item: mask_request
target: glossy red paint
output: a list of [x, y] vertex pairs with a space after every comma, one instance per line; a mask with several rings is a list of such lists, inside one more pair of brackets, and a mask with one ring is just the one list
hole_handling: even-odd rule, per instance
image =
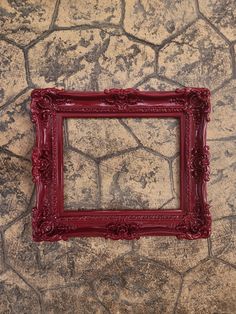
[[[146, 92], [133, 89], [112, 89], [101, 92], [76, 92], [53, 89], [37, 89], [33, 91], [31, 104], [32, 120], [36, 125], [36, 144], [32, 154], [32, 173], [37, 192], [36, 205], [33, 209], [32, 217], [33, 237], [34, 241], [49, 241], [66, 240], [71, 237], [102, 237], [114, 239], [137, 239], [141, 236], [175, 236], [180, 239], [196, 239], [209, 237], [211, 228], [211, 218], [207, 201], [206, 188], [206, 183], [209, 179], [209, 149], [206, 145], [206, 125], [209, 120], [210, 106], [210, 93], [208, 89], [202, 88], [186, 88], [168, 92]], [[172, 117], [179, 118], [181, 131], [180, 142], [180, 180], [180, 208], [176, 210], [108, 210], [94, 211], [90, 210], [64, 211], [63, 192], [63, 136], [62, 132], [63, 118], [84, 118], [105, 117], [110, 118], [133, 117]]]

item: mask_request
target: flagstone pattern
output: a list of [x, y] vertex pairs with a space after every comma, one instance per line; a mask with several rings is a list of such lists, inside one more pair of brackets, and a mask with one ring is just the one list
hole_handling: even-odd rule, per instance
[[[235, 122], [236, 81], [236, 2], [232, 0], [182, 0], [178, 1], [160, 0], [104, 0], [92, 1], [56, 0], [42, 1], [36, 0], [14, 1], [3, 0], [0, 4], [0, 128], [1, 132], [0, 147], [0, 295], [1, 313], [126, 313], [231, 314], [236, 311], [236, 256], [235, 200], [236, 180], [236, 126]], [[184, 86], [198, 86], [211, 88], [212, 96], [212, 121], [208, 127], [208, 141], [211, 151], [211, 180], [208, 187], [213, 223], [212, 238], [193, 241], [181, 241], [171, 237], [143, 238], [137, 241], [115, 241], [96, 238], [72, 239], [67, 242], [49, 243], [33, 243], [31, 236], [31, 209], [35, 201], [35, 192], [31, 179], [30, 153], [34, 143], [34, 130], [30, 121], [29, 108], [30, 91], [34, 88], [48, 86], [79, 90], [100, 90], [111, 87], [118, 88], [134, 87], [143, 90], [170, 90]], [[147, 126], [134, 121], [128, 122], [124, 120], [126, 136], [119, 132], [118, 144], [119, 152], [114, 152], [112, 145], [89, 159], [75, 147], [69, 154], [71, 159], [80, 154], [86, 158], [83, 178], [85, 169], [92, 169], [90, 180], [94, 181], [99, 174], [94, 158], [98, 158], [105, 169], [113, 157], [118, 166], [124, 160], [134, 159], [139, 154], [149, 154], [151, 159], [163, 159], [169, 167], [171, 174], [164, 186], [178, 197], [178, 182], [175, 175], [178, 171], [175, 141], [168, 143], [160, 133], [162, 151], [158, 151], [158, 146], [151, 137], [144, 145], [142, 138]], [[108, 182], [99, 201], [110, 202], [107, 192], [110, 188]], [[74, 147], [73, 129], [72, 125], [68, 145]], [[89, 202], [97, 202], [100, 196], [93, 192]], [[88, 204], [88, 191], [84, 191], [83, 204]], [[119, 205], [120, 198], [114, 198], [113, 204]], [[114, 154], [111, 159], [102, 156], [104, 151], [108, 156]], [[127, 182], [127, 188], [134, 187]], [[141, 199], [140, 207], [145, 200]]]

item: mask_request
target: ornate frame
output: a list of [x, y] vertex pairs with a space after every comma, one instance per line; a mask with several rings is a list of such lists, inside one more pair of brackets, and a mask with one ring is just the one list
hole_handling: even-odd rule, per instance
[[[37, 89], [33, 91], [31, 104], [32, 120], [36, 125], [36, 145], [32, 153], [32, 173], [37, 192], [36, 205], [33, 209], [32, 217], [33, 239], [37, 241], [49, 241], [66, 240], [71, 237], [78, 237], [99, 236], [116, 240], [121, 239], [137, 239], [141, 236], [161, 236], [165, 235], [174, 236], [180, 239], [196, 239], [209, 237], [211, 229], [211, 218], [206, 196], [206, 183], [209, 179], [209, 148], [206, 144], [206, 125], [209, 120], [210, 106], [210, 93], [208, 89], [202, 88], [186, 88], [168, 92], [146, 92], [135, 89], [112, 89], [101, 92], [74, 92], [48, 88], [50, 89]], [[72, 117], [80, 118], [105, 117], [115, 118], [122, 117], [178, 117], [180, 121], [180, 210], [139, 210], [63, 211], [63, 142], [62, 125], [63, 119]]]

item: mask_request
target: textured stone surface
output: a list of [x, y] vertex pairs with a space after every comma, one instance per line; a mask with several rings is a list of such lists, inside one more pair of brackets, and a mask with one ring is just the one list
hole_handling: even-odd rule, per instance
[[154, 0], [150, 1], [130, 0], [126, 1], [124, 27], [127, 32], [140, 38], [156, 44], [161, 44], [164, 40], [173, 35], [189, 23], [193, 21], [196, 17], [195, 7], [193, 1], [189, 0], [173, 1], [175, 2], [167, 1]]
[[34, 140], [34, 135], [32, 122], [30, 120], [29, 106], [30, 100], [30, 92], [27, 92], [20, 97], [15, 101], [1, 111], [0, 120], [0, 132], [1, 130], [0, 144], [2, 147], [7, 149], [18, 155], [26, 157], [30, 157], [31, 150], [33, 146]]
[[[108, 37], [104, 31], [96, 29], [89, 29], [87, 30], [72, 30], [55, 32], [42, 41], [37, 44], [29, 50], [30, 70], [33, 82], [41, 86], [50, 86], [53, 84], [60, 86], [64, 86], [70, 89], [76, 88], [79, 89], [88, 89], [92, 88], [93, 73], [95, 73], [95, 62], [108, 46]], [[34, 58], [36, 54], [38, 58]]]
[[57, 285], [64, 285], [73, 282], [79, 283], [81, 281], [94, 278], [97, 272], [103, 268], [108, 263], [112, 261], [121, 255], [131, 250], [131, 244], [127, 241], [119, 241], [116, 245], [110, 240], [106, 241], [100, 238], [94, 239], [73, 239], [67, 242], [47, 243], [47, 242], [39, 244], [31, 241], [31, 222], [28, 215], [26, 218], [20, 220], [5, 231], [5, 237], [6, 253], [11, 264], [31, 285], [43, 289], [50, 288]]
[[34, 291], [16, 274], [12, 271], [8, 271], [0, 275], [0, 295], [1, 313], [40, 313], [40, 307], [38, 297]]
[[161, 207], [165, 208], [164, 203], [168, 207], [167, 203], [173, 196], [171, 192], [171, 188], [168, 175], [169, 169], [167, 161], [156, 156], [142, 149], [138, 149], [138, 150], [124, 154], [120, 156], [114, 157], [101, 162], [100, 170], [101, 176], [101, 206], [105, 208], [124, 209], [143, 209], [147, 208], [152, 209], [157, 209]]
[[102, 277], [94, 282], [96, 292], [99, 298], [106, 307], [113, 313], [172, 313], [174, 306], [174, 302], [176, 299], [176, 287], [180, 287], [180, 277], [174, 273], [161, 266], [154, 263], [154, 262], [145, 260], [143, 257], [133, 256], [126, 256], [123, 258], [118, 260], [107, 269], [104, 272]]
[[22, 90], [26, 87], [26, 83], [24, 63], [24, 59], [23, 52], [18, 48], [0, 39], [0, 65], [1, 69], [0, 74], [0, 79], [1, 83], [0, 90], [0, 106], [10, 99], [17, 95]]
[[3, 247], [4, 245], [3, 240], [4, 242], [3, 237], [3, 236], [0, 232], [0, 275], [5, 269], [4, 258], [4, 254]]
[[236, 110], [236, 80], [233, 80], [228, 83], [221, 89], [214, 94], [212, 98], [212, 107], [211, 122], [209, 125], [208, 137], [212, 139], [217, 139], [226, 137], [235, 136], [236, 132], [235, 133]]
[[97, 208], [98, 200], [98, 171], [95, 163], [77, 152], [68, 149], [64, 154], [64, 204], [65, 208], [74, 209], [74, 208], [83, 209], [92, 209]]
[[142, 119], [123, 119], [124, 122], [132, 129], [134, 133], [140, 140], [143, 145], [147, 147], [157, 151], [165, 156], [170, 157], [174, 155], [179, 152], [180, 145], [179, 140], [179, 123], [178, 119], [161, 119], [163, 118], [156, 119], [152, 118], [146, 119]]
[[161, 79], [155, 78], [150, 78], [145, 82], [139, 85], [138, 88], [141, 90], [154, 91], [161, 90], [159, 91], [164, 91], [173, 90], [179, 87], [180, 86], [176, 83], [170, 84], [172, 83], [168, 83]]
[[121, 151], [131, 147], [135, 147], [138, 145], [134, 138], [117, 119], [68, 119], [68, 136], [70, 145], [93, 157], [100, 157]]
[[206, 240], [190, 241], [185, 241], [187, 240], [180, 241], [175, 238], [169, 237], [158, 237], [153, 239], [152, 237], [147, 237], [139, 240], [136, 245], [137, 252], [142, 255], [162, 263], [180, 272], [184, 272], [197, 265], [200, 261], [205, 259], [208, 255], [208, 246]]
[[104, 53], [99, 59], [100, 71], [99, 80], [98, 84], [100, 89], [110, 88], [115, 86], [120, 88], [124, 88], [132, 86], [136, 84], [147, 75], [151, 74], [154, 70], [155, 58], [155, 52], [149, 47], [130, 40], [125, 36], [111, 36], [109, 42], [108, 48]]
[[208, 314], [217, 313], [233, 313], [235, 310], [235, 299], [236, 289], [235, 285], [236, 275], [236, 270], [227, 265], [217, 261], [210, 260], [200, 265], [191, 272], [186, 275], [184, 282], [182, 291], [176, 313], [180, 314], [187, 313], [204, 313]]
[[223, 142], [221, 141], [214, 141], [210, 142], [211, 156], [211, 179], [208, 186], [208, 192], [209, 200], [211, 204], [211, 211], [214, 219], [235, 213], [235, 209], [236, 201], [234, 192], [236, 187], [236, 169], [235, 165], [236, 157], [235, 153], [236, 149], [236, 140]]
[[221, 219], [223, 220], [214, 221], [212, 225], [211, 247], [211, 249], [213, 256], [219, 256], [223, 254], [225, 250], [226, 250], [231, 246], [233, 234], [232, 222], [230, 220], [226, 219]]
[[0, 199], [0, 209], [1, 207], [0, 215], [1, 219], [0, 221], [0, 225], [3, 225], [9, 222], [18, 216], [26, 210], [33, 190], [33, 186], [31, 180], [31, 166], [30, 162], [13, 157], [5, 153], [0, 152], [0, 176], [1, 180]]
[[[229, 0], [170, 1], [128, 0], [68, 1], [42, 0], [8, 1], [2, 0], [0, 6], [0, 24], [1, 28], [0, 53], [0, 114], [0, 161], [1, 226], [0, 251], [0, 313], [111, 313], [160, 314], [171, 313], [185, 314], [204, 313], [231, 314], [235, 312], [235, 189], [235, 155], [236, 151], [235, 136], [235, 53], [235, 1]], [[31, 165], [23, 157], [29, 157], [32, 144], [32, 126], [29, 121], [27, 97], [32, 86], [31, 81], [38, 86], [61, 86], [68, 89], [87, 90], [101, 90], [105, 88], [122, 88], [136, 86], [141, 90], [171, 90], [181, 86], [207, 86], [213, 89], [211, 122], [208, 126], [211, 150], [211, 178], [208, 195], [214, 220], [211, 240], [179, 241], [174, 238], [143, 238], [138, 241], [113, 241], [96, 238], [72, 239], [67, 242], [51, 243], [33, 243], [31, 235], [31, 223], [29, 215], [20, 219], [21, 214], [27, 211], [33, 187], [31, 179]], [[98, 164], [85, 156], [89, 142], [84, 145], [85, 152], [72, 152], [74, 164], [67, 169], [69, 176], [80, 174], [85, 185], [93, 182], [91, 191], [82, 191], [79, 178], [70, 180], [70, 201], [76, 196], [76, 205], [83, 200], [95, 204], [100, 201], [96, 196]], [[102, 164], [113, 163], [137, 152], [132, 151], [138, 142], [141, 147], [142, 138], [135, 138], [139, 133], [147, 135], [147, 124], [139, 125], [138, 134], [123, 123], [122, 128], [114, 125], [110, 128], [117, 136], [105, 136], [110, 145], [105, 145], [104, 136], [102, 141], [103, 150], [113, 158], [103, 160]], [[165, 178], [166, 184], [156, 188], [175, 197], [165, 205], [176, 209], [178, 202], [178, 158], [168, 158], [170, 167]], [[162, 148], [166, 147], [165, 153], [160, 151], [160, 145], [156, 145], [154, 154], [149, 150], [150, 159], [145, 158], [143, 173], [147, 174], [152, 159], [158, 160], [159, 164], [168, 162], [154, 155], [166, 154], [170, 157], [177, 152], [176, 139], [173, 135], [166, 143], [166, 135], [162, 135]], [[148, 175], [145, 180], [131, 181], [133, 192], [141, 194], [143, 184], [147, 182], [146, 191], [150, 190], [151, 182]], [[14, 43], [25, 45], [32, 42], [28, 53], [18, 48]], [[30, 285], [36, 288], [41, 296], [41, 310], [37, 295]], [[69, 150], [68, 134], [65, 130], [65, 147]], [[69, 138], [74, 143], [81, 130]], [[75, 173], [76, 168], [82, 161], [84, 168]], [[197, 2], [205, 18], [199, 16]], [[124, 190], [131, 184], [127, 182], [120, 187]], [[120, 153], [122, 149], [131, 151], [127, 154]], [[182, 272], [183, 288], [178, 272]], [[233, 41], [230, 46], [224, 36]], [[119, 138], [116, 148], [111, 145]], [[73, 151], [80, 149], [80, 142]], [[163, 45], [154, 48], [154, 43]], [[110, 172], [115, 174], [116, 169], [112, 168]], [[127, 178], [128, 172], [121, 174]], [[91, 179], [85, 180], [87, 173]], [[135, 160], [136, 165], [142, 162]], [[14, 154], [22, 156], [18, 159]]]
[[231, 41], [236, 39], [236, 31], [235, 27], [236, 19], [236, 2], [233, 0], [199, 0], [199, 6], [200, 10], [209, 20], [212, 24], [217, 27], [219, 31], [225, 35]]
[[57, 0], [36, 0], [32, 1], [28, 0], [24, 1], [12, 1], [2, 0], [0, 6], [0, 19], [1, 33], [8, 38], [13, 40], [19, 44], [25, 45], [27, 44], [49, 28], [56, 1]]
[[159, 65], [160, 73], [186, 86], [206, 87], [213, 89], [217, 87], [226, 79], [231, 78], [231, 58], [229, 52], [229, 48], [225, 41], [216, 33], [212, 27], [208, 25], [205, 21], [199, 20], [169, 43], [165, 45], [159, 54]]
[[211, 240], [212, 248], [212, 254], [219, 257], [225, 261], [235, 265], [236, 267], [236, 225], [235, 220], [227, 219], [223, 219], [225, 220], [220, 220], [213, 223], [213, 232]]
[[[92, 313], [100, 314], [107, 313], [106, 309], [94, 295], [93, 291], [86, 285], [82, 286], [74, 286], [66, 288], [62, 288], [53, 290], [49, 290], [43, 293], [43, 298], [45, 305], [44, 304], [46, 313], [56, 314], [56, 313], [60, 314], [67, 313], [80, 313], [80, 309], [82, 312], [87, 314]], [[56, 305], [54, 300], [58, 300]]]
[[119, 1], [117, 0], [108, 1], [104, 0], [95, 1], [91, 0], [87, 1], [63, 0], [60, 5], [58, 16], [57, 21], [56, 19], [56, 24], [60, 26], [68, 26], [90, 24], [105, 23], [109, 23], [118, 24], [120, 20], [121, 16], [121, 9]]

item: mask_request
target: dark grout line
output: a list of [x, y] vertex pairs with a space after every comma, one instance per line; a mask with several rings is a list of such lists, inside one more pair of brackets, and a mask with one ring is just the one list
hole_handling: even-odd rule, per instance
[[89, 154], [85, 153], [79, 149], [72, 146], [71, 147], [71, 143], [70, 145], [69, 143], [67, 148], [74, 152], [76, 152], [80, 154], [90, 160], [95, 161], [93, 162], [97, 163], [97, 158], [96, 158], [93, 156]]
[[174, 196], [168, 200], [159, 207], [158, 210], [161, 209], [163, 209], [163, 207], [170, 203], [175, 197]]
[[233, 44], [231, 44], [230, 47], [230, 53], [232, 60], [232, 77], [235, 78], [236, 78], [236, 61], [235, 48]]
[[211, 238], [207, 238], [208, 250], [209, 259], [210, 258], [214, 257], [213, 256], [212, 251], [212, 245]]
[[49, 30], [53, 29], [53, 28], [55, 25], [56, 20], [58, 15], [60, 3], [60, 0], [57, 0], [55, 6], [51, 21], [49, 28]]
[[124, 119], [118, 119], [118, 121], [126, 130], [134, 139], [138, 145], [141, 145], [142, 144], [138, 137], [136, 136], [131, 127], [128, 126], [123, 120]]
[[40, 36], [33, 40], [27, 45], [23, 48], [26, 50], [28, 50], [41, 41], [47, 37], [54, 32], [52, 31], [54, 30], [47, 30], [40, 35]]
[[106, 313], [111, 314], [110, 310], [109, 309], [100, 299], [97, 293], [94, 285], [94, 281], [90, 282], [92, 281], [88, 282], [87, 284], [91, 290], [95, 299], [96, 299], [101, 306], [105, 309]]
[[7, 36], [0, 34], [0, 40], [2, 40], [22, 50], [24, 47], [24, 46], [25, 45], [19, 44], [13, 40], [12, 40], [8, 38], [7, 37]]
[[123, 36], [124, 35], [129, 39], [132, 41], [137, 42], [144, 45], [149, 47], [155, 50], [157, 47], [157, 45], [152, 43], [153, 42], [150, 42], [135, 36], [136, 35], [133, 35], [128, 32], [123, 28], [122, 27], [123, 32]]
[[2, 258], [3, 264], [4, 268], [3, 266], [4, 270], [3, 270], [4, 272], [7, 268], [6, 257], [6, 249], [5, 242], [4, 233], [1, 229], [0, 232], [1, 244]]
[[173, 311], [173, 314], [176, 314], [177, 309], [180, 297], [183, 289], [184, 281], [184, 277], [181, 276], [181, 280], [180, 285], [176, 299]]
[[[197, 264], [192, 267], [191, 267], [182, 273], [183, 276], [187, 275], [189, 273], [198, 267], [200, 266], [198, 265], [202, 265], [207, 262], [213, 259], [214, 258], [212, 258], [208, 256], [198, 262]], [[200, 241], [207, 241], [207, 239], [200, 239]]]
[[32, 207], [36, 206], [35, 205], [34, 203], [33, 205], [33, 201], [35, 194], [36, 189], [35, 185], [34, 185], [32, 193], [27, 206], [26, 211], [25, 211], [11, 221], [4, 225], [2, 229], [3, 229], [3, 233], [4, 232], [14, 224], [18, 222], [20, 220], [24, 218], [28, 215], [30, 214]]
[[147, 82], [152, 78], [155, 78], [156, 77], [156, 73], [151, 73], [153, 74], [150, 74], [141, 79], [139, 82], [133, 85], [133, 88], [137, 88], [141, 85]]
[[153, 154], [154, 155], [164, 159], [168, 161], [170, 160], [170, 157], [168, 157], [148, 147], [144, 145], [143, 145], [140, 147], [147, 151]]
[[170, 44], [174, 39], [181, 35], [189, 28], [197, 22], [200, 19], [196, 18], [194, 20], [186, 25], [180, 30], [166, 39], [164, 40], [163, 41], [159, 46], [157, 44], [156, 48], [158, 52], [163, 49], [166, 45]]
[[126, 12], [125, 11], [125, 0], [120, 0], [120, 4], [121, 14], [120, 22], [119, 23], [122, 28], [124, 28], [124, 21]]
[[16, 95], [7, 100], [0, 108], [0, 112], [6, 108], [12, 103], [14, 102], [24, 94], [31, 89], [29, 86], [27, 86]]
[[232, 77], [229, 78], [224, 80], [219, 86], [214, 89], [211, 90], [211, 94], [213, 95], [219, 91], [220, 90], [224, 88], [232, 79]]
[[32, 87], [33, 85], [30, 74], [29, 65], [28, 54], [28, 50], [24, 49], [23, 48], [24, 60], [25, 64], [25, 68], [26, 80], [29, 87]]
[[140, 146], [134, 146], [136, 147], [131, 147], [117, 152], [105, 155], [106, 156], [98, 157], [97, 160], [98, 162], [102, 161], [115, 157], [117, 157], [124, 154], [135, 151], [141, 148]]
[[232, 141], [236, 140], [236, 134], [235, 136], [231, 136], [218, 138], [212, 139], [207, 139], [208, 142], [221, 141]]
[[101, 188], [102, 186], [101, 182], [102, 180], [101, 176], [100, 167], [99, 163], [96, 163], [97, 171], [97, 179], [98, 193], [97, 208], [100, 209], [101, 209]]
[[37, 289], [28, 282], [28, 280], [27, 280], [17, 271], [16, 270], [12, 265], [8, 264], [7, 264], [10, 269], [21, 279], [24, 283], [34, 291], [38, 298], [39, 303], [41, 312], [42, 314], [42, 303], [41, 294], [38, 289]]
[[203, 20], [212, 28], [213, 28], [216, 33], [229, 45], [230, 45], [230, 42], [228, 38], [222, 33], [220, 31], [205, 15], [201, 12], [198, 1], [196, 0], [197, 2], [197, 11], [199, 18]]
[[214, 260], [218, 261], [234, 269], [236, 269], [236, 265], [232, 264], [229, 262], [219, 257], [214, 257]]
[[14, 157], [25, 161], [30, 162], [30, 159], [27, 158], [23, 156], [16, 154], [5, 148], [0, 146], [0, 153], [4, 153], [12, 157]]
[[236, 220], [236, 215], [227, 215], [229, 216], [225, 216], [215, 219], [213, 219], [213, 222], [215, 222], [223, 220], [228, 220], [226, 219], [231, 220]]
[[157, 78], [160, 80], [162, 80], [169, 84], [173, 85], [177, 85], [179, 87], [184, 87], [186, 86], [174, 80], [164, 76], [165, 75], [161, 75], [157, 74]]

